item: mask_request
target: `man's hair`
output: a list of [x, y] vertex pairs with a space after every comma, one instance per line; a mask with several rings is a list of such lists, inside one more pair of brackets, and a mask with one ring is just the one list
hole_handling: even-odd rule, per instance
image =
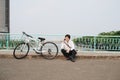
[[66, 34], [65, 37], [68, 37], [70, 40], [71, 36], [68, 34]]

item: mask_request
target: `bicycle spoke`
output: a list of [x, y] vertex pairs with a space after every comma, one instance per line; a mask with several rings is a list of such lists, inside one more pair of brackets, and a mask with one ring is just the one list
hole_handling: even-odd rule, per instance
[[16, 59], [21, 59], [27, 56], [29, 50], [29, 46], [28, 45], [24, 43], [21, 43], [17, 46], [16, 47], [14, 50], [13, 54]]
[[48, 59], [52, 59], [56, 57], [58, 53], [58, 48], [56, 44], [52, 42], [46, 42], [42, 47], [42, 54], [44, 58]]

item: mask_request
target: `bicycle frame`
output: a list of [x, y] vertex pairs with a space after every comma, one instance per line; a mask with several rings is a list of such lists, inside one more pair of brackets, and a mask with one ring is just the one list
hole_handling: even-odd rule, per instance
[[29, 35], [29, 36], [23, 33], [23, 34], [22, 38], [24, 35], [23, 41], [24, 43], [29, 45], [35, 52], [40, 52], [40, 48], [41, 48], [44, 42], [45, 41], [40, 41], [40, 39], [36, 39], [33, 37]]

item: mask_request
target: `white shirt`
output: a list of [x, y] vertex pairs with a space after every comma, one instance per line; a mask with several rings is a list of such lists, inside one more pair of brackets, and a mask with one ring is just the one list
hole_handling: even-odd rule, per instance
[[[69, 42], [65, 41], [61, 43], [61, 49], [65, 49], [65, 50], [72, 50], [75, 49], [73, 41], [69, 40]], [[70, 47], [66, 46], [69, 45]], [[65, 44], [65, 43], [67, 43]], [[66, 45], [66, 44], [68, 44]]]

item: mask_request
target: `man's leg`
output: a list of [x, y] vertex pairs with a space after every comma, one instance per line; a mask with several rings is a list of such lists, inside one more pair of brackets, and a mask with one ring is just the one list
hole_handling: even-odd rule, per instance
[[76, 51], [75, 50], [71, 50], [69, 53], [69, 56], [72, 62], [75, 62], [76, 55]]
[[61, 49], [61, 51], [66, 58], [69, 58], [69, 56], [67, 52], [65, 51], [67, 50]]
[[76, 58], [76, 54], [78, 53], [74, 50], [72, 50], [72, 54], [73, 58]]

